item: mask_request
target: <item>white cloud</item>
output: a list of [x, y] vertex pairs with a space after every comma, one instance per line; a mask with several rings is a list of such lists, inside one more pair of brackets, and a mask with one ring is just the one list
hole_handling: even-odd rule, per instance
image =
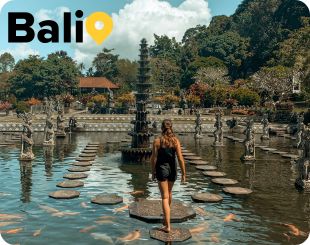
[[33, 49], [27, 44], [21, 43], [23, 44], [20, 44], [14, 45], [14, 48], [9, 48], [5, 50], [2, 52], [0, 53], [8, 52], [12, 54], [16, 61], [17, 60], [26, 58], [30, 55], [38, 55], [40, 54], [39, 51]]
[[37, 12], [35, 13], [35, 17], [38, 22], [40, 22], [46, 20], [53, 20], [57, 19], [59, 20], [63, 19], [63, 13], [66, 12], [70, 12], [70, 9], [67, 7], [62, 6], [57, 8], [56, 8], [53, 10], [45, 9], [41, 9]]
[[86, 32], [84, 27], [84, 44], [74, 44], [75, 54], [75, 58], [78, 62], [82, 62], [89, 66], [93, 58], [103, 47], [114, 48], [116, 53], [123, 57], [131, 59], [138, 59], [139, 42], [142, 38], [146, 38], [151, 45], [154, 41], [154, 32], [158, 35], [167, 35], [170, 37], [174, 37], [180, 42], [186, 30], [199, 24], [203, 24], [208, 25], [211, 19], [211, 13], [206, 0], [186, 0], [177, 7], [173, 7], [169, 2], [160, 0], [134, 0], [127, 4], [117, 13], [113, 13], [112, 16], [114, 22], [114, 26], [111, 36], [100, 46], [96, 45], [92, 38]]

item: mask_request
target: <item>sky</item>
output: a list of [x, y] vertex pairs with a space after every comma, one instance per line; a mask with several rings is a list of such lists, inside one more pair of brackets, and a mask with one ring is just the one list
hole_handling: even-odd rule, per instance
[[[4, 52], [8, 52], [12, 53], [16, 60], [28, 57], [31, 54], [35, 54], [45, 56], [49, 53], [59, 50], [64, 50], [79, 63], [83, 62], [88, 68], [96, 54], [104, 48], [114, 48], [114, 53], [120, 55], [120, 57], [135, 60], [138, 58], [139, 43], [142, 38], [146, 38], [151, 45], [154, 40], [154, 33], [161, 35], [166, 35], [176, 38], [179, 42], [187, 29], [199, 25], [209, 25], [212, 16], [221, 15], [232, 15], [242, 0], [66, 0], [55, 0], [51, 1], [33, 0], [0, 0], [0, 33], [6, 37], [0, 37], [0, 54]], [[41, 43], [35, 38], [31, 43], [8, 43], [8, 12], [30, 12], [35, 18], [35, 22], [33, 28], [37, 33], [40, 29], [39, 22], [48, 19], [56, 21], [59, 25], [60, 39], [60, 43], [51, 43], [47, 44]], [[75, 32], [75, 11], [81, 9], [84, 13], [84, 24], [87, 16], [94, 12], [100, 11], [105, 12], [111, 16], [114, 23], [114, 27], [111, 34], [101, 45], [97, 45], [94, 41], [88, 34], [84, 25], [84, 42], [81, 44], [76, 44], [74, 40]], [[73, 39], [71, 43], [63, 43], [63, 12], [72, 12], [72, 24], [71, 31]]]

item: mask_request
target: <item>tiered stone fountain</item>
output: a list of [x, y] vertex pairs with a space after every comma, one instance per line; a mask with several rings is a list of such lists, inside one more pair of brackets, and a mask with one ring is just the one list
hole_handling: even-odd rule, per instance
[[150, 77], [149, 56], [148, 46], [146, 39], [142, 39], [140, 46], [140, 58], [139, 65], [140, 63], [139, 71], [137, 87], [136, 102], [136, 118], [131, 122], [134, 126], [133, 132], [128, 133], [132, 138], [131, 148], [122, 149], [122, 157], [124, 161], [131, 162], [143, 162], [149, 160], [151, 155], [152, 151], [150, 147], [150, 138], [152, 134], [149, 129], [149, 124], [151, 123], [147, 118], [147, 114], [146, 107], [149, 100], [149, 96], [150, 92], [151, 84], [149, 81]]

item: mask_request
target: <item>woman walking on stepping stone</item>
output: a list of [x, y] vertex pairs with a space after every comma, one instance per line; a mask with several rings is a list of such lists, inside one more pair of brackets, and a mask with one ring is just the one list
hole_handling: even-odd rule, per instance
[[176, 137], [173, 132], [171, 120], [165, 119], [162, 123], [162, 136], [154, 140], [152, 154], [151, 158], [152, 168], [152, 176], [153, 180], [157, 179], [159, 188], [161, 193], [162, 201], [162, 205], [164, 217], [164, 227], [161, 229], [166, 232], [170, 232], [171, 228], [170, 221], [170, 208], [172, 200], [172, 189], [177, 177], [177, 170], [176, 157], [177, 155], [182, 175], [181, 180], [182, 183], [186, 181], [186, 177], [184, 160], [182, 155], [180, 143]]

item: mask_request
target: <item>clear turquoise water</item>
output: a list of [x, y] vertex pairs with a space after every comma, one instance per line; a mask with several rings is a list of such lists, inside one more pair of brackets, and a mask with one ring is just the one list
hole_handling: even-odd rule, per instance
[[[11, 244], [33, 245], [50, 244], [68, 245], [83, 244], [109, 244], [108, 240], [95, 240], [91, 233], [105, 234], [116, 244], [121, 244], [117, 239], [137, 229], [141, 230], [141, 239], [128, 244], [161, 244], [160, 242], [149, 238], [148, 230], [158, 225], [145, 223], [129, 217], [128, 211], [113, 213], [114, 208], [123, 207], [124, 203], [114, 206], [101, 206], [90, 203], [90, 199], [99, 193], [117, 193], [125, 198], [125, 202], [130, 203], [139, 197], [152, 198], [160, 198], [157, 184], [151, 181], [149, 177], [150, 169], [148, 165], [124, 165], [121, 161], [121, 154], [118, 150], [122, 143], [108, 145], [107, 141], [124, 139], [127, 134], [87, 133], [80, 133], [62, 140], [58, 140], [53, 149], [48, 150], [39, 145], [40, 135], [35, 136], [35, 142], [39, 144], [34, 147], [36, 158], [31, 165], [20, 165], [18, 159], [20, 146], [0, 147], [0, 214], [19, 214], [23, 216], [21, 223], [5, 227], [0, 227], [0, 231], [22, 227], [23, 231], [16, 234], [3, 234], [4, 239]], [[193, 206], [204, 208], [207, 212], [207, 216], [197, 216], [196, 218], [174, 226], [192, 228], [207, 221], [208, 229], [182, 244], [200, 244], [213, 243], [211, 237], [216, 236], [221, 244], [300, 244], [305, 238], [292, 236], [289, 242], [283, 234], [289, 230], [278, 223], [290, 223], [305, 231], [310, 231], [310, 194], [297, 192], [294, 187], [296, 173], [289, 160], [284, 159], [279, 156], [257, 149], [257, 160], [255, 164], [247, 165], [241, 163], [239, 159], [243, 152], [243, 146], [239, 143], [234, 143], [225, 139], [225, 147], [215, 148], [210, 145], [214, 139], [207, 137], [195, 143], [193, 136], [179, 136], [184, 146], [227, 173], [228, 177], [236, 179], [240, 182], [239, 186], [252, 188], [254, 193], [246, 198], [238, 198], [223, 194], [220, 186], [212, 184], [209, 178], [204, 176], [193, 167], [187, 164], [188, 182], [182, 186], [177, 180], [173, 193], [173, 197]], [[95, 163], [91, 168], [88, 178], [84, 180], [86, 186], [76, 189], [81, 192], [80, 198], [69, 200], [55, 200], [48, 197], [48, 193], [59, 189], [55, 185], [62, 180], [68, 168], [87, 143], [97, 141], [102, 143]], [[218, 193], [224, 197], [223, 202], [218, 204], [197, 204], [192, 202], [190, 195], [196, 191], [208, 191], [214, 193]], [[55, 217], [41, 209], [39, 205], [46, 205], [62, 211], [79, 212], [77, 216]], [[293, 152], [291, 140], [282, 138], [272, 138], [269, 144], [273, 147]], [[94, 222], [101, 216], [113, 216], [112, 223], [98, 225]], [[240, 221], [224, 222], [224, 217], [230, 213], [235, 214]], [[96, 224], [96, 228], [87, 233], [80, 233], [80, 229]], [[134, 196], [126, 193], [135, 190], [143, 190], [146, 194]], [[37, 229], [42, 229], [41, 235], [34, 237], [33, 234]], [[88, 204], [87, 209], [81, 206], [82, 201]], [[1, 136], [1, 141], [9, 136]]]

